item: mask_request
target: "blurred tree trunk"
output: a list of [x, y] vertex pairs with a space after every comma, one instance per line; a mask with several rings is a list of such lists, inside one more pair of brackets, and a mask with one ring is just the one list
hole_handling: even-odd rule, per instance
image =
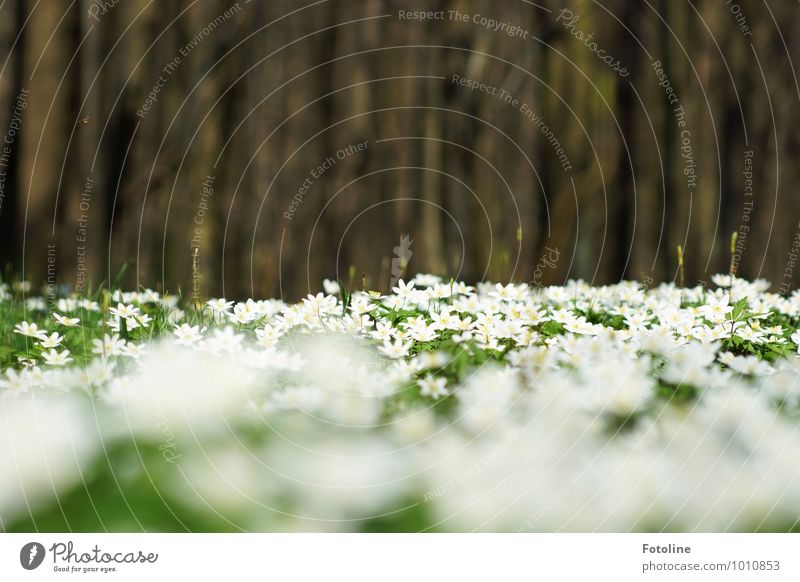
[[77, 77], [76, 71], [74, 43], [79, 37], [75, 24], [76, 12], [67, 10], [59, 4], [26, 4], [27, 27], [21, 57], [23, 62], [25, 87], [29, 93], [27, 108], [23, 116], [19, 147], [19, 165], [20, 177], [16, 194], [19, 201], [17, 212], [18, 221], [22, 225], [23, 255], [23, 268], [26, 276], [41, 277], [47, 272], [48, 245], [56, 245], [55, 260], [65, 250], [58, 246], [58, 227], [62, 225], [63, 216], [57, 212], [56, 202], [58, 197], [63, 196], [58, 204], [63, 205], [73, 190], [67, 182], [61, 183], [61, 167], [71, 167], [71, 160], [67, 145], [76, 121], [74, 112]]
[[16, 100], [23, 87], [23, 52], [18, 45], [25, 42], [25, 31], [22, 25], [25, 15], [23, 0], [4, 2], [0, 9], [0, 57], [3, 69], [0, 73], [0, 126], [3, 137], [0, 146], [4, 155], [0, 169], [2, 176], [0, 195], [0, 266], [5, 275], [7, 265], [19, 264], [20, 240], [21, 233], [19, 216], [19, 193], [20, 168], [19, 137], [11, 144], [5, 144], [5, 136], [10, 124]]

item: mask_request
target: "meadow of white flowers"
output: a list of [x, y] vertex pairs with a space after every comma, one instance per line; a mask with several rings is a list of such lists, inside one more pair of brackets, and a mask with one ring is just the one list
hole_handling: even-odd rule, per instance
[[[716, 275], [713, 288], [644, 287], [633, 281], [598, 288], [579, 281], [549, 288], [482, 283], [475, 287], [422, 274], [384, 294], [342, 291], [334, 281], [295, 305], [276, 300], [209, 301], [198, 310], [151, 291], [107, 294], [106, 298], [62, 298], [49, 308], [44, 298], [22, 298], [10, 353], [0, 383], [0, 526], [5, 529], [181, 529], [357, 531], [388, 530], [463, 531], [790, 531], [800, 524], [800, 332], [800, 292], [787, 297], [767, 292], [769, 284]], [[12, 302], [12, 289], [2, 286], [1, 302]]]

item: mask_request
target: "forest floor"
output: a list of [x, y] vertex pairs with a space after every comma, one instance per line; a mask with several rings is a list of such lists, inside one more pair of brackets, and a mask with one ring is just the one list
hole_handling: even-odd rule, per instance
[[800, 527], [800, 432], [800, 292], [788, 297], [768, 292], [769, 283], [715, 275], [713, 289], [665, 284], [648, 289], [633, 281], [595, 288], [577, 280], [555, 287], [446, 281], [431, 275], [400, 281], [390, 294], [346, 290], [326, 279], [323, 291], [292, 305], [277, 299], [191, 303], [155, 292], [100, 289], [87, 296], [33, 297], [28, 283], [0, 285], [0, 407], [0, 526], [7, 531], [293, 531], [473, 531], [797, 531]]

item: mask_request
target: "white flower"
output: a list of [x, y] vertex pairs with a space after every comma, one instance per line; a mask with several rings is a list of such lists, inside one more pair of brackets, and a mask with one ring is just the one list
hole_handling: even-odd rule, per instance
[[469, 286], [465, 283], [460, 281], [454, 281], [452, 285], [453, 295], [471, 295], [475, 291], [474, 287]]
[[340, 286], [338, 282], [328, 279], [323, 279], [323, 288], [326, 294], [333, 295], [338, 295], [341, 291]]
[[10, 368], [5, 371], [5, 377], [0, 379], [0, 388], [15, 393], [28, 392], [31, 385], [31, 376], [28, 369], [18, 371], [12, 368]]
[[56, 305], [58, 310], [62, 312], [71, 312], [75, 311], [79, 309], [79, 302], [76, 298], [70, 297], [68, 298], [61, 298], [57, 300]]
[[427, 342], [435, 340], [438, 336], [438, 333], [431, 327], [426, 326], [420, 327], [413, 328], [409, 330], [409, 335], [413, 340], [421, 342]]
[[72, 318], [65, 316], [63, 316], [57, 313], [53, 313], [53, 317], [57, 322], [66, 327], [76, 327], [80, 322], [80, 318]]
[[740, 326], [735, 329], [735, 334], [739, 337], [745, 340], [756, 344], [763, 343], [765, 335], [765, 332], [758, 331], [749, 326]]
[[211, 338], [208, 340], [210, 349], [214, 352], [219, 352], [223, 351], [231, 353], [237, 349], [244, 339], [244, 336], [235, 332], [232, 327], [226, 327], [222, 329], [215, 329]]
[[23, 321], [15, 326], [15, 333], [18, 333], [24, 336], [40, 339], [46, 334], [46, 330], [40, 329], [36, 323], [28, 323], [27, 321]]
[[[375, 307], [372, 301], [374, 299], [368, 294], [356, 293], [351, 296], [350, 304], [347, 309], [355, 316], [359, 316], [373, 311]], [[338, 306], [334, 300], [333, 307]]]
[[112, 361], [106, 360], [100, 358], [94, 360], [85, 367], [80, 369], [80, 380], [84, 386], [100, 386], [112, 379], [112, 374], [116, 364]]
[[175, 343], [179, 345], [192, 345], [203, 338], [202, 332], [205, 331], [205, 328], [201, 331], [199, 326], [192, 326], [188, 324], [181, 324], [174, 329], [173, 333], [176, 337]]
[[277, 317], [278, 323], [286, 329], [290, 329], [301, 324], [305, 323], [304, 317], [305, 313], [303, 313], [295, 307], [287, 308], [287, 309]]
[[627, 325], [631, 328], [640, 328], [644, 326], [648, 323], [652, 316], [648, 313], [639, 311], [638, 312], [632, 313], [625, 316], [625, 320]]
[[96, 301], [92, 301], [88, 299], [79, 299], [77, 302], [79, 308], [89, 311], [96, 312], [100, 311], [100, 306]]
[[184, 311], [180, 309], [171, 309], [168, 313], [167, 318], [167, 322], [174, 325], [183, 319], [185, 315]]
[[47, 310], [47, 304], [43, 297], [30, 297], [26, 299], [25, 303], [27, 311], [42, 311], [42, 312]]
[[791, 335], [791, 341], [798, 345], [798, 353], [800, 353], [800, 331], [797, 331]]
[[730, 287], [732, 283], [732, 277], [727, 274], [716, 274], [711, 277], [712, 282], [719, 287], [724, 288]]
[[263, 317], [264, 314], [258, 304], [251, 299], [249, 299], [245, 302], [240, 302], [235, 305], [234, 308], [233, 314], [229, 314], [229, 318], [232, 322], [240, 324], [246, 324], [257, 320]]
[[729, 305], [729, 295], [722, 295], [721, 297], [709, 296], [707, 304], [700, 307], [700, 312], [704, 314], [706, 318], [713, 322], [718, 322], [726, 319], [726, 316], [733, 311], [733, 306]]
[[589, 323], [583, 315], [578, 317], [574, 317], [569, 321], [565, 322], [564, 326], [566, 330], [576, 334], [592, 334], [595, 329], [593, 324]]
[[112, 307], [109, 310], [110, 313], [118, 318], [125, 319], [137, 316], [140, 312], [139, 308], [138, 308], [133, 305], [125, 305], [119, 302], [116, 308]]
[[207, 301], [206, 305], [213, 311], [219, 313], [225, 313], [234, 305], [234, 301], [226, 301], [223, 297], [218, 299], [212, 299]]
[[315, 295], [310, 294], [302, 300], [306, 307], [312, 310], [316, 313], [325, 314], [335, 309], [337, 305], [337, 299], [330, 295], [326, 295], [320, 292]]
[[731, 369], [743, 375], [754, 376], [761, 376], [769, 374], [773, 368], [766, 362], [760, 360], [754, 356], [737, 356], [729, 352], [725, 352], [720, 355], [720, 361]]
[[518, 385], [515, 371], [492, 367], [485, 367], [470, 377], [466, 383], [458, 388], [455, 394], [458, 400], [460, 416], [467, 427], [474, 431], [482, 431], [498, 425], [498, 421], [509, 416], [512, 407], [518, 395]]
[[61, 345], [61, 344], [65, 338], [56, 332], [51, 333], [49, 336], [43, 333], [40, 337], [39, 345], [45, 348], [55, 348]]
[[127, 329], [130, 330], [136, 329], [142, 327], [147, 327], [151, 323], [152, 319], [149, 314], [140, 314], [125, 319]]
[[415, 367], [419, 370], [434, 369], [438, 369], [443, 367], [448, 363], [449, 359], [448, 355], [443, 352], [438, 351], [434, 352], [428, 351], [418, 353], [412, 361], [416, 363]]
[[601, 412], [609, 412], [621, 416], [626, 416], [642, 409], [649, 401], [653, 393], [652, 387], [653, 381], [644, 372], [641, 368], [637, 369], [635, 364], [626, 365], [614, 364], [606, 366], [607, 370], [605, 374], [599, 373], [597, 369], [593, 370], [592, 384], [589, 390], [588, 400]]
[[137, 360], [145, 353], [146, 349], [144, 345], [132, 342], [128, 342], [122, 349], [122, 353], [121, 355], [129, 357]]
[[20, 364], [21, 365], [26, 368], [32, 368], [36, 366], [36, 360], [32, 358], [25, 356], [18, 356], [17, 359]]
[[451, 296], [451, 290], [450, 285], [440, 284], [442, 283], [437, 283], [432, 287], [427, 290], [427, 296], [431, 299], [442, 299], [447, 298]]
[[415, 283], [413, 280], [405, 283], [402, 279], [398, 281], [397, 286], [393, 287], [392, 290], [399, 298], [405, 299], [409, 297], [412, 293], [414, 289]]
[[373, 337], [382, 341], [387, 341], [392, 339], [395, 330], [390, 322], [382, 321], [378, 321], [376, 325], [376, 329], [370, 333]]
[[415, 283], [421, 286], [426, 287], [430, 287], [435, 285], [441, 282], [441, 277], [435, 275], [427, 274], [418, 274], [413, 278], [415, 279], [409, 283]]
[[110, 335], [104, 334], [103, 340], [93, 338], [92, 342], [94, 346], [92, 350], [93, 353], [98, 354], [105, 358], [112, 356], [118, 356], [122, 354], [122, 351], [126, 343], [125, 340], [120, 339], [117, 334]]
[[60, 352], [54, 349], [52, 349], [47, 352], [42, 353], [43, 358], [48, 365], [55, 366], [63, 366], [72, 361], [69, 350], [65, 349]]
[[406, 342], [398, 338], [394, 342], [384, 341], [383, 346], [379, 348], [380, 351], [389, 357], [395, 359], [403, 358], [407, 356], [412, 345], [411, 341]]
[[448, 395], [448, 392], [446, 388], [447, 382], [446, 378], [434, 377], [430, 375], [427, 375], [418, 381], [421, 395], [437, 399]]
[[271, 348], [275, 346], [282, 335], [282, 333], [280, 329], [274, 326], [268, 324], [261, 328], [256, 330], [256, 335], [258, 339], [257, 344], [266, 348]]
[[448, 309], [443, 309], [438, 313], [432, 313], [431, 316], [432, 321], [431, 328], [435, 330], [453, 329], [457, 329], [461, 323], [461, 319], [456, 315], [451, 314]]
[[496, 298], [501, 301], [511, 301], [519, 298], [515, 286], [512, 282], [505, 286], [499, 283], [495, 285], [495, 290], [489, 292], [489, 296]]

